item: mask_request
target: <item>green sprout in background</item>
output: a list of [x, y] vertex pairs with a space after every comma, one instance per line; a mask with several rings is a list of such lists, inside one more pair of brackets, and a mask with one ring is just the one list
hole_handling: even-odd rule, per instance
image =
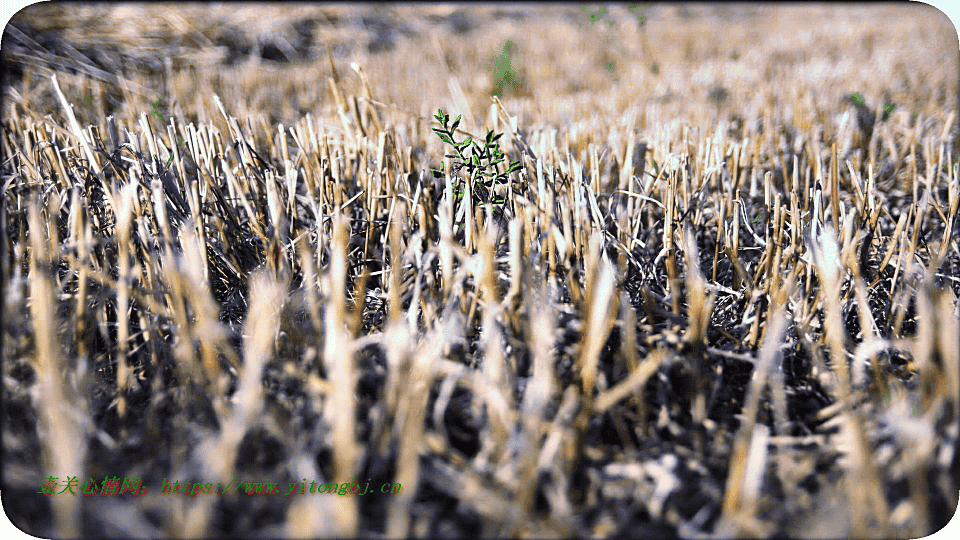
[[[881, 112], [880, 117], [880, 121], [887, 121], [892, 113], [896, 109], [896, 105], [885, 99], [885, 103]], [[849, 95], [849, 99], [855, 104], [859, 106], [865, 106], [866, 102], [864, 96], [859, 92]]]
[[153, 112], [161, 121], [164, 120], [164, 115], [158, 111], [156, 109], [160, 102], [162, 98], [158, 98], [154, 103], [153, 101]]
[[892, 113], [896, 109], [896, 105], [892, 103], [887, 103], [884, 107], [881, 117], [881, 121], [887, 121]]
[[[592, 11], [585, 7], [581, 7], [580, 10], [589, 16], [591, 23], [595, 23], [603, 18], [606, 14], [606, 8], [601, 6], [596, 11]], [[645, 19], [642, 12], [642, 7], [648, 7], [650, 4], [645, 4], [634, 3], [632, 4], [628, 4], [628, 8], [637, 18], [641, 27], [645, 24]], [[613, 21], [608, 21], [608, 24], [613, 25]]]
[[[580, 10], [588, 16], [592, 24], [604, 18], [607, 13], [607, 8], [602, 6], [594, 10], [581, 6]], [[640, 10], [642, 6], [646, 6], [649, 4], [629, 4], [628, 9], [636, 15], [641, 26], [644, 24], [645, 20]], [[615, 63], [608, 61], [603, 64], [604, 69], [610, 73], [614, 73], [616, 68]], [[608, 24], [612, 27], [615, 23], [611, 20], [607, 20]], [[622, 53], [624, 50], [621, 44], [620, 49]], [[619, 77], [614, 81], [619, 82]], [[579, 26], [583, 28], [582, 22]]]
[[[152, 102], [153, 106], [152, 112], [162, 121], [165, 119], [165, 115], [164, 115], [157, 110], [162, 98], [158, 98], [156, 101]], [[172, 153], [170, 157], [164, 167], [169, 167], [173, 157]], [[184, 144], [182, 137], [178, 136], [178, 140], [180, 145]]]
[[646, 3], [642, 4], [634, 3], [632, 4], [628, 4], [628, 8], [638, 19], [639, 25], [642, 26], [645, 24], [645, 19], [642, 12], [642, 7], [649, 7], [649, 4]]
[[[169, 168], [170, 163], [171, 163], [173, 158], [173, 154], [171, 152], [171, 155], [168, 161], [165, 165], [165, 168]], [[178, 136], [178, 140], [180, 145], [184, 144], [185, 141], [181, 138], [183, 137]]]
[[507, 40], [503, 46], [500, 55], [493, 58], [488, 70], [492, 71], [497, 81], [497, 86], [491, 94], [498, 96], [503, 95], [504, 84], [508, 84], [513, 87], [514, 91], [519, 91], [521, 84], [517, 79], [515, 72], [512, 67], [510, 54], [515, 50], [516, 47], [512, 40]]
[[[588, 15], [591, 21], [591, 24], [596, 22], [603, 18], [606, 13], [606, 7], [601, 7], [595, 12], [581, 6], [580, 10]], [[610, 21], [611, 26], [612, 25], [612, 21]], [[581, 23], [581, 27], [583, 26]]]

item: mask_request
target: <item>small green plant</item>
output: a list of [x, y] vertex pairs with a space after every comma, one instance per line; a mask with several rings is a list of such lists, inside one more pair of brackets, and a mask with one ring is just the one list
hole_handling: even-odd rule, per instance
[[[461, 114], [450, 124], [450, 116], [439, 108], [434, 118], [442, 127], [432, 129], [443, 142], [452, 146], [457, 153], [446, 154], [446, 156], [460, 161], [451, 165], [457, 172], [466, 167], [467, 173], [465, 182], [472, 178], [476, 179], [476, 184], [472, 185], [473, 199], [476, 204], [491, 202], [501, 209], [505, 202], [504, 198], [496, 199], [494, 194], [496, 186], [506, 184], [511, 173], [517, 171], [521, 166], [520, 161], [511, 161], [505, 172], [498, 172], [498, 165], [507, 161], [497, 142], [503, 134], [497, 134], [492, 130], [488, 130], [484, 141], [481, 143], [469, 136], [462, 141], [456, 142], [455, 133], [461, 119]], [[466, 184], [459, 178], [452, 178], [454, 185], [454, 192], [458, 201], [462, 198]], [[443, 169], [430, 169], [436, 178], [444, 177]]]
[[[606, 8], [601, 6], [595, 11], [583, 7], [579, 9], [589, 16], [592, 24], [600, 20], [605, 16], [607, 11]], [[642, 8], [650, 5], [648, 4], [632, 3], [634, 4], [628, 4], [628, 8], [637, 18], [640, 26], [645, 25], [645, 19], [642, 12]], [[608, 21], [609, 25], [613, 26], [613, 21]]]
[[[166, 164], [165, 163], [165, 168], [169, 168], [171, 161], [172, 163], [173, 157], [172, 152], [171, 155]], [[178, 136], [178, 140], [181, 145], [185, 142], [182, 138], [183, 137]]]
[[[162, 98], [158, 98], [156, 101], [152, 102], [153, 106], [152, 112], [162, 121], [165, 119], [165, 115], [164, 115], [157, 110], [157, 106], [161, 103]], [[165, 163], [165, 167], [168, 168], [173, 158], [172, 153], [166, 164]], [[182, 137], [178, 136], [179, 144], [184, 144]]]
[[650, 5], [646, 3], [642, 4], [636, 3], [628, 4], [628, 8], [638, 19], [639, 25], [642, 26], [645, 24], [645, 19], [642, 12], [642, 8]]
[[[603, 18], [606, 12], [606, 7], [601, 7], [595, 12], [590, 10], [586, 8], [581, 7], [580, 10], [588, 15], [591, 21], [591, 24], [596, 22]], [[612, 21], [609, 23], [612, 24]]]
[[892, 112], [896, 109], [896, 105], [892, 103], [887, 103], [884, 107], [882, 112], [881, 121], [887, 121], [889, 118]]
[[[604, 18], [607, 14], [607, 8], [601, 6], [596, 11], [582, 6], [579, 10], [589, 17], [592, 25]], [[643, 8], [650, 4], [629, 4], [628, 9], [636, 16], [641, 27], [645, 25], [645, 19], [642, 12]], [[600, 63], [607, 72], [614, 73], [616, 70], [615, 62], [605, 61]], [[618, 50], [622, 53], [627, 53], [622, 44], [618, 44]], [[614, 27], [614, 21], [607, 19], [608, 26]], [[613, 35], [608, 35], [608, 39], [613, 39]], [[578, 25], [583, 28], [585, 24]], [[615, 79], [619, 83], [619, 78]]]
[[157, 110], [157, 106], [158, 106], [162, 98], [158, 98], [154, 103], [153, 101], [153, 109], [152, 111], [161, 121], [164, 120], [164, 115]]
[[498, 96], [503, 95], [504, 84], [509, 84], [515, 91], [519, 91], [521, 87], [521, 83], [517, 80], [516, 74], [512, 67], [511, 58], [511, 54], [516, 47], [512, 40], [506, 40], [502, 48], [500, 55], [493, 58], [487, 70], [492, 71], [497, 81], [497, 85], [492, 94]]
[[857, 104], [861, 105], [865, 104], [865, 100], [861, 93], [858, 92], [851, 95], [851, 99]]

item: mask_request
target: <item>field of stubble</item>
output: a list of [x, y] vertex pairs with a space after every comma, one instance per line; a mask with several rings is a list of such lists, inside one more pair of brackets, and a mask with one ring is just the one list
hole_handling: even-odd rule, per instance
[[[957, 33], [945, 16], [924, 5], [398, 5], [114, 4], [102, 7], [38, 4], [17, 14], [3, 33], [0, 241], [2, 280], [2, 506], [15, 525], [40, 537], [683, 537], [918, 538], [940, 529], [956, 512], [960, 478], [960, 257]], [[276, 482], [282, 495], [160, 495], [162, 480], [199, 483]], [[142, 480], [146, 495], [38, 494], [46, 480], [60, 493], [74, 476], [79, 485]], [[310, 484], [353, 481], [402, 485], [398, 494], [310, 494]], [[307, 494], [288, 496], [291, 484], [307, 480]]]

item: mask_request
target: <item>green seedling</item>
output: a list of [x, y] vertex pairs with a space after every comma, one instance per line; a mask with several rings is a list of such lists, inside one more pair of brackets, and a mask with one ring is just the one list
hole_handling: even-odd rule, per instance
[[[456, 141], [455, 132], [461, 120], [461, 114], [451, 123], [450, 118], [442, 109], [438, 109], [434, 118], [442, 127], [432, 129], [443, 142], [453, 147], [455, 151], [445, 156], [459, 161], [451, 165], [457, 172], [465, 167], [467, 172], [466, 179], [467, 183], [472, 178], [477, 181], [472, 187], [474, 204], [485, 204], [490, 201], [502, 210], [502, 205], [506, 202], [504, 198], [494, 199], [495, 186], [507, 184], [510, 174], [520, 169], [521, 165], [519, 161], [512, 161], [504, 172], [498, 172], [498, 165], [507, 161], [497, 142], [503, 136], [489, 129], [482, 144], [468, 135], [463, 141]], [[458, 178], [454, 178], [454, 192], [458, 201], [462, 198], [466, 185]], [[430, 169], [436, 178], [444, 177], [443, 169]]]
[[515, 91], [519, 91], [521, 86], [512, 67], [510, 54], [516, 46], [511, 40], [507, 40], [503, 46], [500, 55], [493, 58], [488, 69], [494, 73], [494, 76], [497, 80], [497, 86], [492, 95], [499, 96], [503, 94], [504, 84], [509, 84]]
[[153, 101], [153, 112], [161, 121], [164, 120], [164, 115], [158, 111], [156, 109], [160, 102], [162, 98], [158, 98], [154, 103]]
[[755, 217], [753, 221], [754, 224], [759, 223], [763, 217], [765, 213], [764, 212], [760, 212], [760, 214]]
[[[594, 11], [592, 11], [585, 7], [581, 7], [580, 10], [589, 16], [592, 24], [602, 19], [606, 14], [606, 7], [601, 7]], [[648, 6], [646, 3], [642, 4], [635, 3], [633, 4], [628, 4], [628, 9], [637, 17], [638, 21], [642, 27], [645, 23], [645, 19], [642, 13], [642, 8]], [[613, 25], [613, 21], [608, 21], [608, 24]]]
[[638, 19], [639, 25], [642, 26], [645, 24], [645, 19], [642, 13], [642, 7], [649, 7], [648, 3], [640, 4], [635, 3], [633, 4], [628, 4], [628, 8]]
[[[580, 11], [584, 12], [591, 19], [591, 24], [595, 23], [605, 17], [607, 10], [605, 7], [601, 7], [594, 11], [581, 6]], [[641, 26], [645, 23], [644, 18], [640, 12], [641, 6], [645, 6], [648, 4], [630, 4], [629, 9], [636, 15]], [[607, 71], [613, 73], [615, 70], [615, 64], [612, 62], [606, 62], [603, 66]], [[607, 23], [612, 27], [615, 23], [611, 20], [607, 20]], [[624, 47], [620, 46], [619, 47], [620, 52], [625, 52]], [[580, 24], [581, 29], [584, 25]], [[619, 81], [619, 79], [614, 80]]]
[[892, 103], [887, 103], [884, 107], [881, 118], [882, 122], [888, 120], [892, 112], [896, 109], [896, 105]]
[[652, 164], [653, 168], [653, 172], [647, 174], [653, 174], [651, 175], [655, 178], [659, 177], [661, 171], [660, 166], [655, 159], [651, 159]]
[[859, 93], [854, 93], [851, 97], [852, 100], [857, 104], [861, 105], [865, 104], [865, 100], [861, 93], [857, 92]]
[[[167, 163], [165, 164], [165, 168], [169, 168], [170, 163], [172, 162], [173, 157], [172, 153]], [[178, 140], [181, 145], [184, 144], [184, 139], [183, 141], [182, 137], [178, 136]]]
[[591, 23], [595, 23], [604, 17], [606, 11], [606, 7], [601, 7], [596, 11], [590, 11], [589, 9], [581, 7], [580, 10], [588, 15], [591, 21]]

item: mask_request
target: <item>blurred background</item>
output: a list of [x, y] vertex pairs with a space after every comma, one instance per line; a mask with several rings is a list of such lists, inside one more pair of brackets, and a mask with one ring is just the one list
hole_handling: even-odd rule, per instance
[[349, 66], [353, 61], [363, 68], [374, 98], [428, 118], [437, 107], [464, 111], [465, 125], [486, 120], [491, 92], [516, 103], [521, 122], [551, 123], [559, 127], [640, 106], [637, 128], [650, 128], [649, 108], [659, 119], [678, 118], [714, 126], [717, 120], [747, 121], [766, 106], [801, 105], [822, 116], [839, 108], [844, 96], [859, 94], [867, 107], [932, 114], [954, 104], [957, 98], [958, 47], [956, 30], [940, 11], [919, 3], [868, 5], [649, 4], [391, 4], [333, 5], [143, 3], [98, 5], [43, 3], [26, 7], [11, 20], [3, 35], [4, 107], [27, 104], [41, 112], [53, 105], [49, 74], [56, 72], [82, 123], [129, 108], [149, 112], [159, 97], [161, 113], [180, 115], [184, 121], [205, 121], [216, 112], [212, 95], [219, 95], [238, 117], [261, 114], [267, 123], [293, 123], [309, 112], [319, 116], [335, 107], [327, 77], [335, 76], [348, 94], [363, 87], [361, 79]]

